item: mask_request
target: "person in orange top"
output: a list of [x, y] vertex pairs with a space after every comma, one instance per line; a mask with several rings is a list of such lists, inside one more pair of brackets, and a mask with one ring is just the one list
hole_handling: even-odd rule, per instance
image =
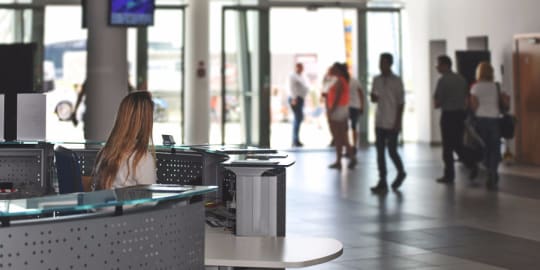
[[348, 127], [347, 121], [349, 116], [349, 82], [350, 76], [346, 64], [334, 63], [331, 69], [331, 74], [337, 78], [336, 82], [331, 86], [327, 94], [327, 100], [328, 116], [331, 132], [335, 143], [336, 157], [336, 161], [328, 167], [335, 169], [341, 169], [341, 161], [343, 148], [346, 147], [347, 154], [350, 158], [349, 168], [354, 168], [357, 162], [356, 158], [353, 154], [353, 150], [348, 141], [347, 131]]

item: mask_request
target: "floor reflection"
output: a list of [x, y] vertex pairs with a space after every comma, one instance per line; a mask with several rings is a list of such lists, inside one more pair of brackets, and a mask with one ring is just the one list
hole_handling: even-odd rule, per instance
[[[467, 170], [456, 163], [456, 182], [452, 185], [441, 185], [434, 181], [442, 173], [441, 149], [422, 145], [406, 145], [399, 150], [409, 175], [399, 191], [390, 191], [383, 195], [372, 194], [369, 189], [378, 179], [375, 148], [367, 148], [358, 152], [359, 163], [357, 169], [336, 171], [326, 167], [334, 158], [332, 151], [298, 151], [290, 153], [297, 159], [297, 163], [287, 171], [287, 235], [295, 234], [332, 237], [341, 241], [345, 247], [344, 254], [335, 261], [306, 269], [505, 269], [540, 269], [540, 259], [526, 253], [518, 254], [493, 248], [493, 237], [499, 246], [511, 245], [518, 250], [540, 247], [540, 220], [533, 215], [540, 207], [540, 180], [502, 171], [499, 192], [486, 191], [481, 178], [476, 186], [469, 183]], [[482, 249], [491, 251], [496, 258], [488, 259]], [[530, 266], [525, 267], [521, 262], [527, 262]], [[507, 256], [507, 260], [498, 259]], [[389, 175], [396, 172], [389, 170]]]

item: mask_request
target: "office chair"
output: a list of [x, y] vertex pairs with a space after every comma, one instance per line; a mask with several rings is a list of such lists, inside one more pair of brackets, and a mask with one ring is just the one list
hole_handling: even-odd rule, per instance
[[59, 193], [62, 194], [78, 192], [83, 192], [82, 177], [80, 164], [78, 162], [78, 158], [75, 152], [61, 146], [58, 146], [55, 150], [55, 158], [57, 174], [59, 190]]

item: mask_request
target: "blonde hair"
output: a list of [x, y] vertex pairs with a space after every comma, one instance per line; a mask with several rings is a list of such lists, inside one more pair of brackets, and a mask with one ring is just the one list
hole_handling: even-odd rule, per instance
[[476, 79], [479, 81], [493, 81], [494, 79], [494, 70], [490, 63], [486, 61], [482, 61], [484, 62], [479, 63], [476, 70]]
[[[122, 162], [129, 162], [130, 157], [133, 156], [132, 168], [136, 168], [143, 156], [147, 154], [150, 146], [155, 160], [155, 152], [152, 140], [153, 114], [153, 102], [151, 98], [151, 94], [147, 91], [137, 91], [129, 94], [122, 100], [116, 118], [114, 126], [105, 145], [97, 156], [94, 169], [94, 173], [97, 178], [97, 189], [110, 189]], [[128, 163], [128, 177], [131, 169]]]

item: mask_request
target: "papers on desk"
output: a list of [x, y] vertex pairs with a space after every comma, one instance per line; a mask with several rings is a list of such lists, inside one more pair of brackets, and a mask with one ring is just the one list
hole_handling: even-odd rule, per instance
[[255, 159], [266, 160], [270, 159], [287, 158], [288, 156], [288, 154], [282, 153], [278, 154], [250, 154], [246, 155], [246, 159]]
[[235, 160], [231, 161], [231, 164], [243, 164], [250, 165], [248, 164], [255, 165], [272, 165], [279, 164], [279, 161], [271, 160], [250, 159], [245, 159], [247, 160]]
[[191, 190], [194, 188], [190, 186], [182, 186], [171, 184], [153, 184], [147, 186], [146, 189], [150, 191], [159, 192], [182, 192], [186, 191]]
[[37, 202], [37, 208], [54, 208], [69, 207], [73, 207], [78, 205], [78, 201], [77, 200], [69, 199], [65, 199], [67, 200], [49, 201]]

